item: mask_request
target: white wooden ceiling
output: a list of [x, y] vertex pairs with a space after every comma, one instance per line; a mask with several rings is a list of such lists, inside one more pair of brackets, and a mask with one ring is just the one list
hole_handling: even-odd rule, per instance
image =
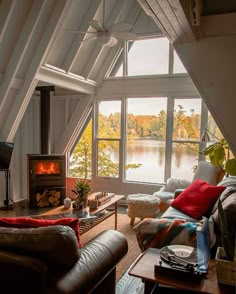
[[[120, 41], [115, 47], [104, 47], [94, 40], [82, 42], [89, 35], [71, 32], [71, 30], [91, 31], [88, 21], [93, 19], [101, 21], [102, 15], [102, 0], [0, 0], [0, 140], [13, 140], [17, 128], [35, 88], [38, 83], [50, 84], [88, 94], [93, 94], [102, 81], [110, 65], [120, 50], [122, 45]], [[142, 36], [143, 33], [156, 34], [161, 33], [152, 19], [146, 15], [136, 0], [105, 0], [105, 25], [109, 26], [117, 22], [127, 22], [134, 26], [134, 32]]]
[[[122, 45], [121, 41], [114, 47], [104, 47], [94, 40], [81, 42], [90, 35], [71, 32], [71, 30], [91, 31], [88, 21], [93, 19], [102, 21], [102, 0], [0, 0], [0, 140], [13, 140], [15, 133], [36, 86], [40, 83], [50, 84], [88, 94], [94, 94], [96, 87], [100, 86], [111, 64], [115, 59]], [[198, 28], [191, 25], [191, 21], [188, 7], [192, 0], [105, 0], [105, 25], [109, 26], [117, 22], [127, 22], [134, 26], [134, 31], [140, 38], [144, 35], [159, 34], [161, 31], [167, 35], [171, 41], [190, 41], [199, 37]], [[205, 12], [209, 13], [211, 9], [210, 2], [219, 5], [220, 1], [207, 0], [208, 6], [205, 6]], [[234, 1], [230, 0], [222, 1], [234, 5]]]

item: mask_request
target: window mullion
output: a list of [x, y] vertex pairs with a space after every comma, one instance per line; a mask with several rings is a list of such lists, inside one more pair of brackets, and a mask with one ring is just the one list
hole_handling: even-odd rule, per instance
[[[208, 110], [202, 98], [201, 102], [202, 106], [201, 118], [201, 122], [200, 137], [203, 135], [205, 128], [207, 128], [208, 122]], [[200, 141], [199, 146], [199, 150], [203, 150], [206, 146], [206, 142], [204, 142]], [[205, 160], [205, 156], [199, 154], [199, 158], [197, 159], [201, 160]]]
[[97, 143], [98, 125], [98, 102], [96, 98], [93, 107], [93, 120], [92, 137], [92, 143], [93, 141], [92, 148], [92, 179], [95, 179], [97, 175]]
[[165, 167], [164, 180], [166, 181], [171, 175], [171, 168], [172, 150], [172, 144], [173, 126], [173, 119], [174, 105], [174, 101], [173, 97], [168, 97], [167, 100], [167, 115], [166, 134], [166, 144], [165, 163]]
[[169, 44], [169, 74], [173, 74], [174, 60], [174, 50], [172, 45], [171, 44], [170, 42]]
[[126, 133], [126, 105], [127, 101], [125, 97], [123, 97], [121, 101], [121, 127], [120, 146], [120, 163], [119, 176], [120, 176], [122, 181], [124, 180], [125, 176], [126, 155], [126, 142], [127, 138]]
[[128, 75], [128, 43], [129, 42], [125, 41], [123, 43], [123, 49], [124, 47], [123, 52], [123, 77], [127, 77]]

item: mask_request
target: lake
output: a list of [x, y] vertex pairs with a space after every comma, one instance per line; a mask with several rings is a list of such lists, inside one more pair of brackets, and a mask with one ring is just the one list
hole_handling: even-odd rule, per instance
[[[126, 171], [126, 180], [131, 181], [137, 181], [157, 183], [164, 183], [165, 153], [165, 142], [156, 140], [134, 140], [130, 142], [127, 151], [127, 163], [143, 164], [139, 168], [135, 169], [130, 169]], [[193, 172], [192, 170], [193, 166], [197, 164], [198, 158], [198, 154], [192, 151], [188, 151], [186, 148], [180, 152], [178, 148], [176, 148], [176, 144], [173, 144], [172, 155], [172, 159], [171, 176], [174, 177], [187, 179], [192, 180], [193, 176]]]

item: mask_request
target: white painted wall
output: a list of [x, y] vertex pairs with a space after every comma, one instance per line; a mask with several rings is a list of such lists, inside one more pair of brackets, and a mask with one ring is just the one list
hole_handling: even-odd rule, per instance
[[[33, 96], [29, 104], [18, 129], [14, 138], [14, 144], [15, 144], [10, 167], [11, 178], [10, 197], [12, 199], [16, 202], [28, 198], [27, 185], [27, 154], [35, 154], [40, 153], [40, 96]], [[51, 128], [52, 148], [58, 147], [58, 142], [61, 141], [62, 134], [64, 134], [77, 107], [77, 106], [81, 100], [81, 96], [77, 95], [77, 96], [70, 94], [63, 96], [60, 95], [51, 97]], [[5, 177], [4, 173], [0, 173], [0, 184], [2, 188], [0, 192], [0, 206], [3, 205], [5, 198]], [[72, 128], [67, 132], [74, 132]]]
[[[27, 198], [27, 159], [26, 155], [32, 153], [39, 153], [40, 149], [39, 132], [40, 128], [39, 125], [39, 96], [33, 96], [25, 114], [22, 119], [21, 123], [18, 129], [14, 138], [14, 149], [10, 167], [11, 179], [11, 189], [10, 193], [11, 197], [14, 201], [22, 200]], [[2, 203], [5, 198], [5, 194], [1, 193], [0, 203]]]
[[173, 45], [189, 74], [211, 113], [221, 130], [225, 138], [229, 144], [235, 155], [236, 153], [236, 134], [235, 130], [236, 120], [235, 112], [236, 106], [236, 24], [236, 13], [228, 16], [224, 15], [204, 18], [201, 30], [205, 37], [195, 42], [189, 43], [174, 43]]

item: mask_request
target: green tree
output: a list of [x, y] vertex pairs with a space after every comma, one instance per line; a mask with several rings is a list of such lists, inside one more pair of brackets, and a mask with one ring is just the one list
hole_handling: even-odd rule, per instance
[[[91, 178], [92, 172], [92, 121], [90, 121], [84, 132], [80, 138], [73, 151], [70, 158], [70, 176], [74, 177], [85, 178]], [[112, 161], [109, 155], [104, 152], [100, 152], [98, 159], [98, 165], [99, 167], [98, 174], [103, 176], [112, 177], [117, 177], [119, 174], [119, 164]], [[136, 168], [140, 167], [140, 164], [126, 164], [126, 170], [132, 168]], [[103, 125], [107, 124], [105, 122]]]
[[70, 159], [70, 176], [75, 177], [87, 178], [91, 178], [92, 149], [91, 147], [92, 145], [92, 121], [90, 121], [75, 147], [75, 148], [72, 153]]

